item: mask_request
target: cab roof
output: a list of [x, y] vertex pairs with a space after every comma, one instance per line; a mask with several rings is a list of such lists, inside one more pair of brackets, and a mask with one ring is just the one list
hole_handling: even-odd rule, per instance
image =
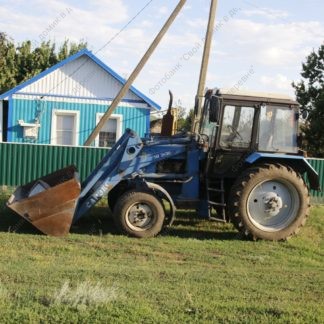
[[246, 91], [234, 89], [215, 89], [212, 91], [226, 100], [249, 101], [256, 102], [271, 103], [275, 103], [289, 105], [299, 106], [299, 103], [293, 99], [289, 96], [283, 94], [269, 93], [249, 91]]

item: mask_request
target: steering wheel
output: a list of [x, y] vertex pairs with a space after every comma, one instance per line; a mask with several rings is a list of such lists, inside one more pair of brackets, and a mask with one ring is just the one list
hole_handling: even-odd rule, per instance
[[[240, 138], [239, 139], [243, 141], [243, 137], [241, 135], [238, 131], [239, 130], [235, 129], [232, 125], [227, 125], [228, 129], [236, 136]], [[235, 138], [234, 136], [233, 140]]]
[[209, 136], [206, 134], [200, 134], [200, 136], [203, 141], [208, 143], [209, 141]]
[[201, 145], [205, 146], [204, 145], [206, 142], [208, 145], [209, 141], [209, 136], [203, 133], [201, 134], [197, 134], [198, 136], [198, 141]]

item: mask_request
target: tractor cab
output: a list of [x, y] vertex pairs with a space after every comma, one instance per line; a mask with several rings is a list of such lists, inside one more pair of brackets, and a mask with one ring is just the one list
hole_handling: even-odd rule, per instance
[[209, 166], [213, 174], [224, 174], [228, 173], [234, 175], [247, 156], [254, 152], [294, 154], [298, 154], [297, 137], [299, 112], [298, 109], [298, 103], [286, 96], [251, 92], [233, 92], [216, 89], [206, 91], [204, 108], [202, 112], [199, 132], [203, 137], [208, 138], [209, 152]]

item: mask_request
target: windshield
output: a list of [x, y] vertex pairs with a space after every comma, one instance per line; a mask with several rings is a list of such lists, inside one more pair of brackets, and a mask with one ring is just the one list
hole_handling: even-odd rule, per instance
[[282, 152], [293, 153], [297, 153], [297, 123], [295, 110], [288, 107], [269, 106], [263, 105], [261, 109], [259, 127], [259, 134], [258, 138], [259, 146], [259, 150], [263, 151]]

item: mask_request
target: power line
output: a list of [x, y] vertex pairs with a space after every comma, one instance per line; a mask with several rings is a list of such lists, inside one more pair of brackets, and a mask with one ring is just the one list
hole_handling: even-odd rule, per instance
[[[101, 51], [106, 47], [124, 31], [140, 14], [155, 0], [150, 0], [121, 28], [114, 36], [110, 38], [108, 42], [107, 42], [95, 52], [95, 54], [99, 53]], [[48, 93], [50, 93], [69, 78], [73, 76], [76, 73], [86, 64], [90, 61], [90, 58], [87, 58], [83, 63], [70, 74], [63, 79], [63, 80], [56, 84], [53, 88], [48, 91]]]

